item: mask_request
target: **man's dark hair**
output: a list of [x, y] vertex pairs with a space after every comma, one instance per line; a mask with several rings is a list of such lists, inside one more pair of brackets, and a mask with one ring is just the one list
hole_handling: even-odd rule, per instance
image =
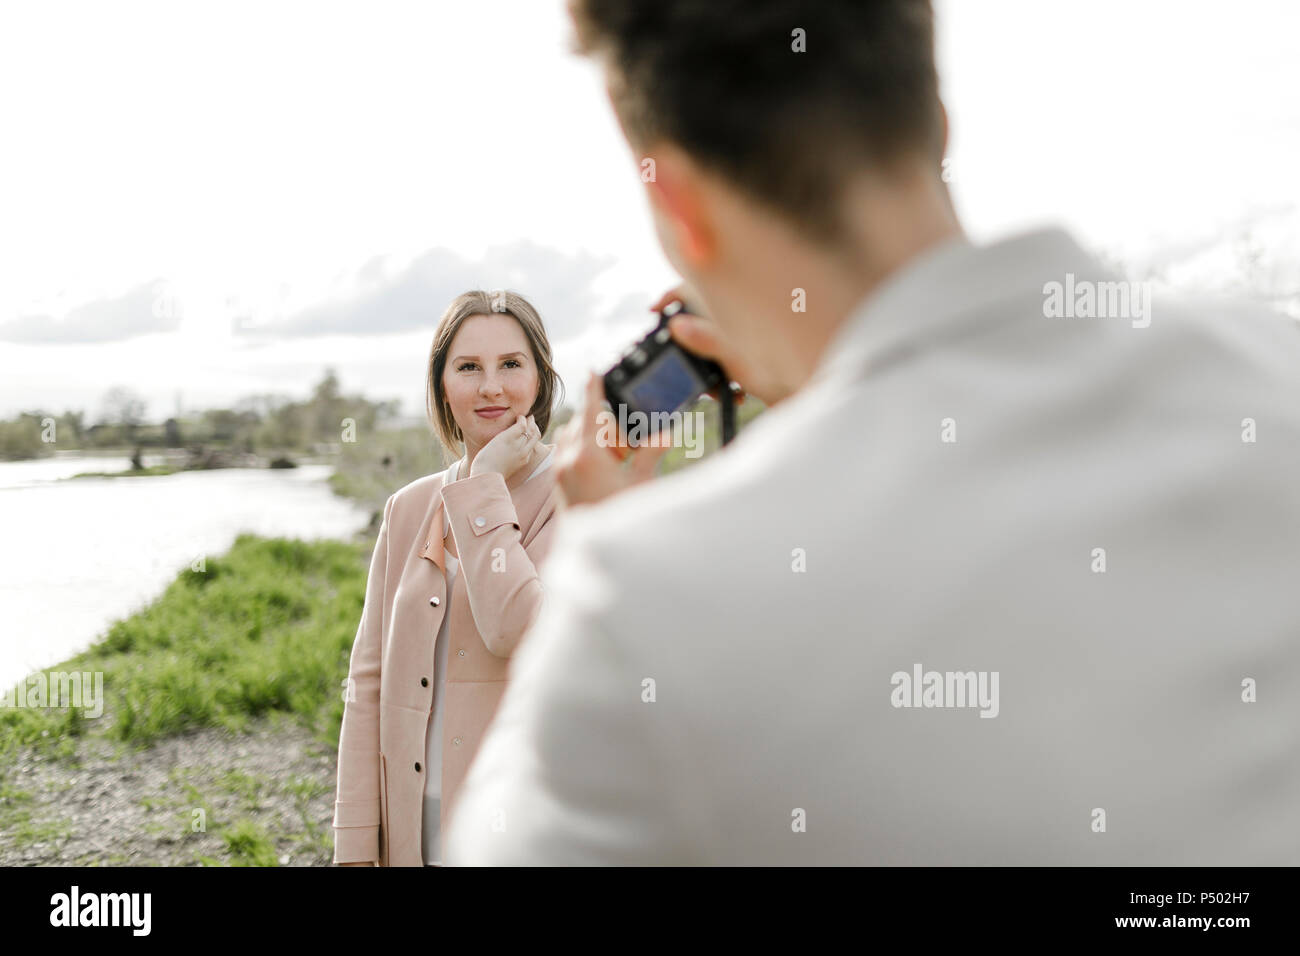
[[[933, 16], [929, 0], [569, 0], [576, 31], [576, 51], [605, 62], [615, 112], [630, 143], [639, 150], [661, 139], [670, 141], [744, 193], [771, 208], [812, 239], [834, 245], [846, 235], [839, 209], [843, 185], [867, 163], [883, 168], [907, 158], [933, 159], [936, 177], [943, 147], [943, 124], [934, 59]], [[797, 29], [802, 29], [807, 52], [795, 52]]]

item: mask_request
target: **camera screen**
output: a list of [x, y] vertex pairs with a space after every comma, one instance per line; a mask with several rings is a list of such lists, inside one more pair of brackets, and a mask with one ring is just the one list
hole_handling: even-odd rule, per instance
[[649, 412], [670, 412], [676, 410], [699, 395], [706, 386], [676, 348], [668, 348], [653, 360], [625, 391], [638, 410]]

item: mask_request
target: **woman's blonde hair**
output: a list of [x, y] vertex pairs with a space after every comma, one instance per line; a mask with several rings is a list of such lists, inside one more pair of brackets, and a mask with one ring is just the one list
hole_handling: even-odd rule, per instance
[[529, 342], [538, 374], [537, 396], [530, 411], [543, 437], [548, 428], [557, 391], [563, 397], [563, 385], [553, 366], [551, 349], [542, 320], [534, 307], [522, 296], [509, 290], [495, 291], [471, 290], [458, 295], [446, 308], [436, 328], [429, 358], [426, 388], [426, 407], [430, 421], [439, 440], [450, 453], [460, 455], [463, 436], [446, 399], [442, 381], [451, 344], [457, 332], [465, 320], [476, 315], [498, 313], [511, 315], [521, 326]]

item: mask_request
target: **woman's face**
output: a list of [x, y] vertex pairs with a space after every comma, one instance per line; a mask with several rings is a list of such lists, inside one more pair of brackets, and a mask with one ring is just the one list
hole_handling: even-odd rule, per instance
[[460, 428], [468, 448], [478, 449], [515, 422], [518, 417], [528, 415], [537, 397], [539, 375], [527, 337], [516, 319], [508, 313], [473, 315], [462, 322], [451, 342], [443, 375], [443, 389], [454, 419]]

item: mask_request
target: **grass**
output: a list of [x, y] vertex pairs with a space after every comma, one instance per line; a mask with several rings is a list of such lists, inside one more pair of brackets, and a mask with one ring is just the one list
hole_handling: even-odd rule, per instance
[[183, 570], [156, 602], [138, 613], [114, 623], [97, 645], [46, 671], [104, 672], [104, 714], [88, 720], [79, 709], [0, 707], [0, 766], [21, 746], [31, 746], [60, 757], [70, 755], [80, 735], [93, 734], [140, 748], [172, 734], [207, 725], [243, 731], [251, 719], [278, 711], [305, 722], [321, 741], [336, 746], [343, 707], [340, 690], [364, 600], [366, 570], [372, 544], [240, 536], [227, 554], [206, 560], [204, 571]]
[[0, 783], [0, 829], [11, 836], [18, 846], [29, 846], [35, 843], [54, 842], [67, 836], [71, 831], [66, 824], [58, 820], [33, 821], [32, 814], [33, 796], [31, 792], [13, 787], [6, 783]]
[[222, 835], [231, 858], [229, 863], [207, 856], [200, 857], [199, 861], [205, 865], [214, 866], [230, 865], [237, 866], [277, 866], [278, 862], [273, 841], [265, 828], [250, 820], [243, 819], [226, 829]]
[[84, 472], [78, 473], [65, 480], [94, 477], [103, 478], [132, 477], [142, 477], [166, 475], [175, 473], [184, 470], [179, 467], [171, 465], [156, 465], [137, 469], [130, 469], [114, 472]]

